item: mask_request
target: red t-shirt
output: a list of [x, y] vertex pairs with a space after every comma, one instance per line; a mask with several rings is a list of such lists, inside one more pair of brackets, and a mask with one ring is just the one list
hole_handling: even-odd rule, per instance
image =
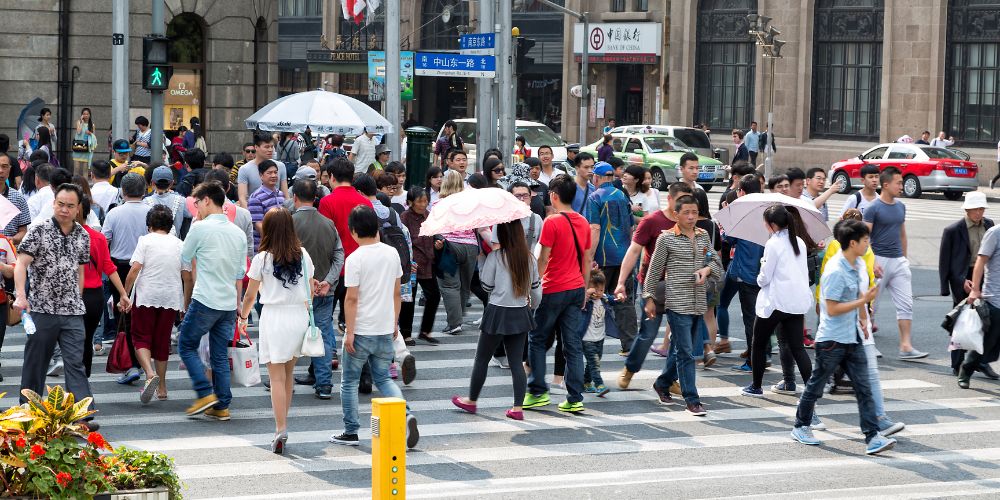
[[351, 234], [348, 224], [348, 220], [351, 210], [360, 205], [372, 206], [372, 202], [350, 186], [341, 186], [336, 188], [328, 195], [321, 199], [318, 211], [333, 222], [337, 230], [343, 246], [345, 259], [353, 253], [359, 246]]
[[97, 231], [84, 224], [84, 228], [90, 236], [90, 253], [91, 259], [89, 263], [84, 266], [84, 289], [102, 288], [102, 274], [111, 275], [117, 273], [117, 268], [111, 259], [108, 244], [106, 238], [101, 232]]
[[[556, 293], [585, 287], [580, 265], [583, 256], [578, 254], [577, 249], [566, 218], [560, 212], [546, 218], [542, 228], [539, 241], [541, 245], [551, 249], [549, 261], [542, 278], [542, 289], [545, 294]], [[564, 212], [572, 220], [572, 224], [581, 252], [585, 252], [591, 247], [590, 226], [586, 219], [577, 213], [573, 212]]]
[[646, 274], [650, 259], [655, 249], [656, 242], [662, 231], [672, 229], [677, 223], [669, 219], [665, 216], [662, 210], [658, 210], [643, 217], [639, 223], [637, 228], [633, 234], [632, 241], [643, 246], [644, 250], [638, 278], [640, 283], [642, 283]]

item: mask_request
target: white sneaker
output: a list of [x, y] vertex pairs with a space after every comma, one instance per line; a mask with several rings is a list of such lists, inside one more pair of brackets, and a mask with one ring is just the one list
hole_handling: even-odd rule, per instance
[[64, 364], [61, 358], [59, 360], [53, 363], [49, 368], [47, 372], [47, 376], [61, 376], [64, 371]]

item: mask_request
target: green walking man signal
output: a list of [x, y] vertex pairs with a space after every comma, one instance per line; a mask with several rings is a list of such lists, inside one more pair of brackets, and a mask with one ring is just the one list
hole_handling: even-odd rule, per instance
[[156, 91], [163, 91], [168, 88], [173, 69], [169, 62], [170, 39], [161, 35], [151, 35], [143, 38], [143, 74], [142, 85], [145, 90]]

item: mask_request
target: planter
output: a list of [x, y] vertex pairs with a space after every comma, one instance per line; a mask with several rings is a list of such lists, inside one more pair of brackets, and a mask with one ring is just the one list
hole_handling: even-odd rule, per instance
[[159, 488], [134, 490], [124, 490], [111, 493], [103, 493], [95, 496], [93, 500], [170, 500], [169, 490], [164, 487]]

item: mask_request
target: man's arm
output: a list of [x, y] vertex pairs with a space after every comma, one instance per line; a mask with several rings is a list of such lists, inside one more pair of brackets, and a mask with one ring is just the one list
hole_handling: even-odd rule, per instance
[[19, 227], [17, 233], [10, 238], [13, 245], [17, 246], [21, 241], [25, 237], [27, 229], [27, 225]]
[[[82, 295], [84, 290], [85, 267], [82, 263], [78, 267], [78, 289], [80, 294]], [[119, 287], [120, 285], [120, 279], [119, 281]]]
[[[353, 344], [355, 332], [355, 327], [357, 314], [358, 298], [358, 287], [347, 287], [343, 306], [345, 315], [346, 332], [344, 339], [344, 348], [350, 354], [354, 354], [355, 350]], [[398, 308], [396, 314], [398, 315]]]
[[641, 255], [643, 249], [642, 245], [632, 241], [624, 257], [621, 267], [622, 271], [629, 271], [620, 273], [619, 277], [614, 293], [618, 300], [623, 300], [627, 293], [625, 289], [625, 283], [631, 273], [630, 271], [635, 267], [636, 263]]
[[551, 247], [543, 246], [542, 244], [537, 262], [540, 277], [541, 276], [544, 275], [546, 269], [549, 262], [550, 257], [551, 253]]
[[592, 243], [589, 249], [585, 253], [585, 257], [593, 260], [596, 253], [600, 234], [600, 224], [590, 224], [590, 238]]
[[239, 206], [243, 208], [247, 208], [248, 190], [248, 185], [244, 182], [240, 182], [238, 185], [238, 202]]
[[987, 255], [978, 255], [974, 266], [972, 283], [972, 289], [968, 297], [968, 301], [970, 302], [982, 296], [981, 287], [983, 280], [985, 267], [988, 263], [991, 257]]
[[394, 316], [393, 325], [395, 325], [393, 335], [393, 339], [397, 338], [399, 334], [399, 328], [398, 323], [401, 306], [401, 295], [400, 291], [401, 285], [400, 280], [394, 280], [393, 306], [394, 310]]
[[825, 191], [818, 196], [813, 199], [814, 205], [817, 209], [821, 209], [823, 205], [827, 202], [830, 197], [838, 191], [838, 183], [832, 183], [830, 187]]
[[335, 240], [330, 256], [329, 255], [331, 264], [330, 269], [326, 276], [322, 281], [328, 284], [331, 288], [335, 288], [339, 280], [339, 277], [344, 264], [344, 251], [339, 235]]
[[905, 222], [901, 226], [900, 234], [903, 257], [907, 257], [908, 253], [908, 245], [906, 229]]
[[188, 310], [192, 295], [193, 287], [194, 281], [193, 283], [192, 271], [183, 271], [181, 272], [184, 291], [184, 300], [183, 302], [185, 311]]
[[33, 255], [22, 253], [18, 255], [14, 272], [14, 276], [16, 295], [14, 306], [16, 308], [30, 311], [28, 304], [26, 291], [27, 273], [27, 269], [33, 261]]

